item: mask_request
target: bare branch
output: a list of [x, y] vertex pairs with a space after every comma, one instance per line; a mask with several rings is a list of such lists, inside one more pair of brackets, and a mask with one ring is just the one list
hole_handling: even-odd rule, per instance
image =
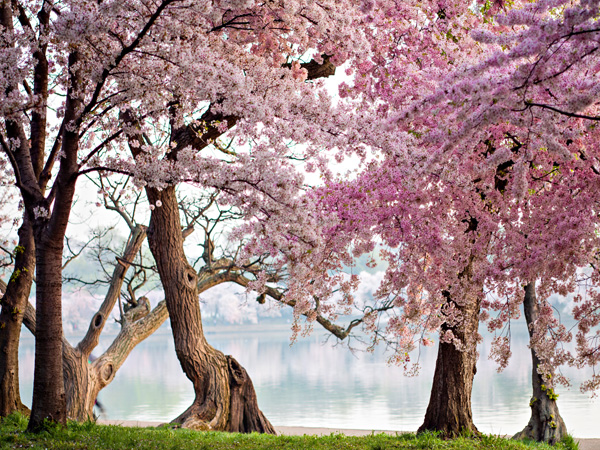
[[[102, 304], [97, 312], [92, 319], [86, 335], [80, 342], [77, 347], [83, 354], [89, 355], [93, 349], [97, 346], [100, 334], [106, 322], [108, 316], [114, 307], [119, 296], [124, 279], [129, 265], [120, 261], [115, 266], [109, 289]], [[133, 259], [135, 255], [139, 250], [146, 236], [146, 228], [138, 224], [131, 233], [128, 243], [123, 253], [123, 258], [125, 261]]]
[[79, 177], [79, 176], [94, 172], [105, 172], [116, 173], [129, 176], [132, 174], [129, 172], [124, 170], [107, 167], [97, 166], [99, 167], [88, 168], [90, 169], [81, 170], [73, 174], [73, 177]]
[[121, 129], [114, 133], [106, 139], [101, 143], [96, 146], [84, 159], [80, 162], [80, 166], [84, 166], [87, 162], [103, 148], [109, 143], [115, 139], [122, 134], [123, 130]]
[[543, 109], [547, 109], [569, 117], [578, 118], [596, 121], [600, 121], [600, 117], [596, 116], [590, 116], [564, 111], [549, 105], [525, 101], [526, 109], [533, 107], [538, 107]]

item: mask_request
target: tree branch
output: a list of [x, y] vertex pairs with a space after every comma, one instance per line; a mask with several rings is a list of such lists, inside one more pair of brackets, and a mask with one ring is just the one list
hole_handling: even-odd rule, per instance
[[95, 89], [89, 102], [80, 114], [80, 118], [84, 117], [87, 114], [94, 108], [105, 83], [111, 71], [118, 66], [127, 55], [137, 48], [138, 46], [167, 6], [179, 0], [164, 0], [161, 3], [129, 46], [123, 48], [113, 63], [104, 69], [99, 80], [96, 85]]
[[121, 129], [114, 133], [102, 142], [99, 144], [84, 157], [80, 163], [80, 167], [83, 166], [95, 155], [105, 146], [112, 141], [122, 134], [123, 130]]
[[139, 251], [146, 236], [146, 228], [138, 224], [131, 232], [128, 243], [119, 262], [115, 265], [109, 288], [104, 301], [91, 321], [86, 335], [80, 342], [77, 347], [83, 354], [89, 355], [93, 349], [97, 346], [100, 334], [112, 309], [113, 309], [120, 294], [122, 285], [127, 271], [129, 267], [128, 261], [133, 260], [138, 251]]
[[596, 121], [600, 121], [600, 117], [596, 116], [590, 116], [573, 113], [561, 110], [552, 106], [548, 105], [525, 101], [526, 109], [533, 107], [538, 107], [543, 109], [547, 109], [569, 117], [578, 118]]
[[[121, 329], [119, 333], [115, 338], [108, 349], [91, 364], [98, 374], [108, 374], [107, 377], [102, 376], [100, 380], [101, 389], [109, 384], [113, 379], [118, 370], [125, 361], [135, 346], [153, 333], [165, 322], [168, 317], [168, 313], [165, 300], [161, 300], [152, 311], [144, 317], [136, 321], [123, 321]], [[103, 370], [104, 367], [109, 370]]]
[[88, 173], [97, 172], [107, 172], [116, 173], [124, 175], [131, 176], [131, 172], [119, 169], [112, 168], [108, 167], [98, 166], [100, 167], [95, 167], [82, 170], [79, 171], [73, 174], [73, 177], [77, 177], [88, 174]]

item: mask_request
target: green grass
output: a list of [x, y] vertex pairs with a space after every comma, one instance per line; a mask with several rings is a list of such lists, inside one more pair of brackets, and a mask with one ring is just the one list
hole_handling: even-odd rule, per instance
[[27, 420], [24, 416], [15, 414], [0, 422], [0, 449], [79, 450], [159, 450], [234, 450], [238, 449], [297, 450], [368, 450], [423, 449], [463, 450], [472, 449], [525, 450], [540, 449], [575, 450], [578, 446], [571, 440], [553, 447], [536, 443], [517, 442], [492, 436], [483, 436], [475, 438], [464, 437], [451, 440], [443, 440], [432, 434], [401, 434], [394, 436], [380, 434], [361, 437], [347, 437], [338, 433], [322, 437], [312, 436], [279, 436], [214, 432], [197, 432], [181, 429], [173, 429], [166, 426], [155, 428], [135, 428], [97, 425], [90, 422], [82, 424], [71, 422], [67, 427], [49, 426], [46, 431], [36, 434], [26, 433]]

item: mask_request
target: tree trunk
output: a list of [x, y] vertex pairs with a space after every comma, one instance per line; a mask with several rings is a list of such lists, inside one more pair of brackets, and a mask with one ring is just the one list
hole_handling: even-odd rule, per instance
[[67, 411], [68, 418], [73, 420], [82, 421], [94, 421], [93, 408], [99, 390], [95, 381], [94, 373], [91, 369], [87, 356], [83, 355], [81, 351], [66, 344], [63, 348], [63, 365]]
[[25, 216], [19, 231], [19, 243], [15, 251], [15, 266], [1, 301], [2, 307], [0, 313], [0, 417], [4, 417], [16, 411], [29, 415], [29, 409], [22, 404], [19, 389], [19, 373], [18, 354], [20, 335], [24, 312], [28, 301], [33, 279], [33, 272], [35, 268], [35, 249], [31, 225]]
[[[477, 293], [471, 294], [461, 303], [452, 300], [450, 293], [445, 292], [448, 304], [452, 304], [460, 312], [462, 320], [458, 323], [442, 325], [441, 333], [451, 331], [458, 342], [460, 349], [453, 343], [440, 342], [430, 399], [423, 424], [418, 428], [418, 433], [426, 431], [434, 431], [441, 432], [444, 437], [454, 437], [461, 434], [479, 434], [473, 422], [471, 400], [473, 381], [476, 372], [477, 352], [476, 348], [478, 332], [480, 305], [480, 298]], [[473, 257], [459, 277], [467, 285], [471, 282]]]
[[109, 348], [99, 357], [90, 363], [87, 356], [83, 354], [78, 348], [69, 347], [64, 353], [65, 386], [67, 401], [67, 414], [69, 419], [80, 421], [94, 420], [94, 414], [93, 410], [96, 399], [100, 391], [114, 380], [117, 372], [133, 349], [162, 325], [167, 318], [168, 314], [165, 302], [160, 302], [150, 313], [150, 305], [147, 300], [136, 307], [129, 310], [124, 316], [121, 330]]
[[[109, 348], [93, 362], [89, 362], [90, 354], [97, 345], [104, 326], [119, 297], [124, 279], [131, 262], [139, 251], [146, 236], [146, 228], [139, 225], [132, 229], [127, 245], [113, 272], [110, 285], [104, 300], [97, 313], [93, 316], [87, 334], [75, 348], [64, 337], [62, 342], [64, 380], [66, 396], [67, 418], [79, 421], [94, 420], [93, 408], [99, 392], [113, 380], [118, 370], [136, 345], [148, 337], [162, 325], [168, 316], [165, 301], [160, 302], [151, 312], [149, 301], [143, 297], [139, 299], [138, 305], [124, 313], [121, 318], [121, 329]], [[36, 328], [36, 311], [28, 301], [23, 323], [33, 332]]]
[[[138, 307], [132, 308], [124, 314], [121, 330], [107, 350], [94, 361], [90, 363], [87, 357], [77, 347], [73, 347], [63, 338], [63, 366], [67, 407], [67, 415], [69, 419], [81, 422], [94, 419], [93, 408], [99, 392], [105, 387], [112, 382], [117, 372], [133, 349], [141, 342], [153, 333], [164, 323], [168, 316], [166, 305], [164, 299], [151, 311], [148, 301], [141, 301]], [[36, 318], [36, 312], [32, 305], [28, 302], [23, 323], [31, 330], [35, 330]]]
[[48, 419], [57, 423], [66, 423], [66, 402], [63, 379], [62, 350], [63, 344], [61, 291], [62, 287], [61, 272], [61, 267], [63, 244], [62, 239], [58, 242], [46, 242], [42, 245], [36, 241], [36, 313], [37, 319], [35, 333], [35, 362], [32, 409], [29, 425], [29, 431], [36, 431], [43, 428], [44, 420]]
[[[66, 402], [68, 406], [78, 411], [85, 409], [83, 399], [88, 396], [82, 392], [87, 393], [89, 384], [88, 380], [89, 376], [89, 372], [87, 366], [87, 359], [84, 360], [81, 356], [81, 352], [71, 346], [64, 336], [62, 338], [63, 368]], [[37, 319], [36, 310], [30, 302], [27, 302], [23, 323], [30, 331], [35, 332]], [[77, 392], [77, 400], [71, 401], [68, 393]], [[85, 416], [82, 420], [83, 421], [94, 416]], [[67, 409], [68, 418], [74, 418], [69, 414]]]
[[62, 424], [66, 424], [66, 402], [63, 377], [62, 354], [63, 331], [62, 326], [62, 266], [63, 244], [72, 207], [79, 166], [77, 159], [78, 154], [82, 99], [79, 91], [81, 82], [78, 68], [80, 56], [76, 49], [69, 54], [68, 61], [69, 86], [66, 97], [64, 123], [69, 125], [63, 129], [61, 150], [63, 154], [60, 159], [59, 168], [53, 187], [55, 194], [52, 202], [40, 195], [35, 202], [24, 195], [26, 208], [33, 225], [36, 253], [36, 306], [37, 322], [35, 334], [35, 363], [32, 407], [28, 429], [34, 432], [44, 429], [44, 420]]
[[177, 356], [186, 375], [193, 383], [196, 396], [192, 405], [174, 421], [187, 428], [245, 432], [263, 432], [275, 434], [275, 430], [259, 409], [252, 383], [247, 373], [235, 359], [215, 349], [208, 344], [203, 333], [197, 285], [197, 274], [189, 264], [184, 253], [178, 205], [174, 186], [170, 186], [161, 191], [151, 188], [146, 189], [149, 202], [154, 205], [160, 200], [162, 206], [156, 208], [152, 211], [148, 235], [149, 244], [155, 259], [165, 294], [166, 302], [169, 313]]
[[[534, 349], [530, 344], [532, 360], [532, 377], [533, 395], [530, 404], [532, 414], [527, 426], [513, 437], [513, 439], [530, 439], [541, 442], [545, 442], [553, 445], [562, 440], [567, 434], [566, 426], [559, 412], [554, 391], [546, 386], [543, 375], [537, 372], [540, 361]], [[533, 327], [539, 316], [539, 308], [536, 297], [534, 283], [530, 282], [525, 287], [525, 294], [523, 305], [526, 320], [531, 341], [534, 332]]]
[[[139, 251], [146, 237], [146, 228], [139, 225], [132, 229], [128, 241], [121, 258], [117, 260], [108, 290], [101, 306], [90, 322], [87, 333], [75, 349], [68, 343], [64, 345], [63, 354], [65, 385], [67, 396], [67, 414], [70, 419], [81, 421], [93, 420], [93, 407], [99, 391], [111, 382], [115, 375], [117, 370], [122, 364], [129, 353], [139, 341], [132, 345], [122, 360], [107, 362], [106, 366], [98, 364], [90, 364], [89, 360], [92, 352], [99, 342], [100, 335], [119, 297], [124, 279], [131, 262]], [[127, 321], [123, 321], [121, 333], [116, 339], [123, 338], [123, 328], [127, 325]], [[145, 315], [149, 314], [149, 303], [144, 303]]]
[[479, 304], [468, 307], [460, 308], [464, 315], [464, 322], [455, 327], [445, 327], [442, 331], [451, 330], [456, 338], [465, 346], [459, 350], [454, 343], [448, 343], [440, 342], [430, 399], [423, 425], [418, 429], [418, 433], [426, 431], [438, 431], [447, 437], [453, 437], [463, 433], [477, 435], [478, 431], [473, 422], [471, 400], [473, 381], [476, 371], [477, 354], [475, 337], [477, 336]]

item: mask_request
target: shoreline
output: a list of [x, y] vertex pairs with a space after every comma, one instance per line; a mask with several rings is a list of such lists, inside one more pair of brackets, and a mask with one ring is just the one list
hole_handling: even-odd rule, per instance
[[[309, 435], [313, 435], [320, 436], [334, 434], [342, 434], [348, 436], [366, 436], [366, 435], [383, 433], [391, 435], [409, 433], [413, 433], [409, 431], [387, 430], [353, 429], [312, 427], [290, 426], [275, 426], [274, 427], [278, 435], [296, 436]], [[164, 424], [167, 422], [138, 421], [126, 420], [108, 420], [100, 419], [96, 422], [101, 425], [113, 425], [131, 427], [156, 427]], [[582, 438], [573, 437], [579, 445], [579, 450], [600, 450], [600, 438]]]

